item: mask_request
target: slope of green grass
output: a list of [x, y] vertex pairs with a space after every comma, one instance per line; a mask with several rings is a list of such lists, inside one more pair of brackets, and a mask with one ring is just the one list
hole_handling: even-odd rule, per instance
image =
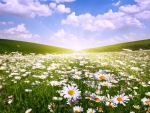
[[118, 44], [105, 46], [94, 48], [84, 49], [83, 52], [109, 52], [122, 51], [122, 49], [126, 49], [137, 50], [141, 49], [145, 50], [150, 49], [150, 39], [146, 40], [143, 40], [131, 42], [122, 43]]
[[39, 54], [54, 53], [69, 53], [74, 51], [70, 49], [63, 48], [52, 46], [45, 45], [33, 43], [20, 41], [12, 40], [0, 39], [0, 54], [2, 54], [6, 52], [8, 53], [12, 52], [16, 52], [16, 51], [24, 53], [22, 54], [34, 53], [38, 54], [41, 53]]

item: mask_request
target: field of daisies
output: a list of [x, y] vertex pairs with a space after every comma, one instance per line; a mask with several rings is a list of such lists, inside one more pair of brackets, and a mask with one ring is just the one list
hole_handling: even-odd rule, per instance
[[33, 53], [24, 55], [17, 52], [13, 52], [9, 54], [0, 54], [0, 113], [51, 113], [49, 112], [58, 113], [97, 113], [101, 112], [106, 113], [150, 113], [150, 51], [138, 51], [134, 52], [130, 51], [124, 51], [122, 52], [92, 53], [78, 53], [78, 52], [70, 54], [37, 54], [37, 55]]

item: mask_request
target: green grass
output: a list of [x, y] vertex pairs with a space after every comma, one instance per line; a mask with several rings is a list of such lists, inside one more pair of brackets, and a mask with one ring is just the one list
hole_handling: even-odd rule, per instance
[[94, 48], [84, 49], [83, 52], [111, 52], [122, 51], [122, 49], [126, 49], [137, 50], [141, 49], [145, 50], [150, 49], [150, 39], [146, 40], [143, 40], [131, 42], [129, 42], [117, 44], [105, 46]]
[[[32, 42], [27, 42], [12, 40], [0, 39], [0, 54], [15, 52], [17, 51], [22, 53], [25, 54], [33, 53], [38, 54], [55, 53], [70, 53], [74, 52], [74, 50], [58, 47], [45, 45], [41, 44], [31, 43]], [[150, 49], [150, 39], [146, 40], [143, 40], [131, 42], [129, 42], [117, 44], [105, 46], [95, 48], [91, 48], [82, 50], [82, 52], [111, 52], [122, 51], [124, 49], [138, 50], [141, 49], [146, 50]]]
[[[4, 55], [0, 55], [0, 113], [25, 113], [26, 110], [30, 108], [32, 109], [31, 113], [50, 113], [48, 106], [49, 104], [54, 106], [53, 109], [54, 113], [73, 113], [73, 106], [80, 106], [84, 109], [82, 113], [87, 113], [88, 108], [92, 108], [98, 113], [98, 108], [102, 108], [104, 113], [130, 113], [132, 110], [136, 113], [145, 113], [149, 110], [149, 105], [144, 105], [141, 99], [145, 98], [149, 99], [149, 96], [145, 94], [148, 93], [150, 88], [150, 73], [149, 69], [150, 65], [150, 58], [149, 60], [150, 52], [148, 51], [138, 51], [134, 52], [117, 52], [95, 53], [89, 53], [57, 54], [48, 54], [44, 55], [40, 54], [35, 55], [31, 54], [21, 55], [16, 53], [12, 54]], [[81, 93], [78, 99], [79, 103], [75, 105], [71, 104], [67, 104], [67, 100], [62, 93], [63, 87], [69, 85], [76, 86]], [[130, 99], [125, 103], [125, 106], [119, 103], [113, 108], [105, 103], [111, 100], [107, 99], [107, 94], [109, 94], [112, 100], [116, 95], [124, 94]], [[102, 97], [101, 102], [96, 102], [93, 95]], [[139, 105], [140, 109], [135, 109], [132, 105]], [[101, 83], [111, 83], [110, 87]], [[55, 85], [50, 85], [53, 80], [55, 81]], [[62, 100], [56, 100], [52, 97], [60, 98]], [[105, 76], [109, 79], [104, 79], [100, 76]], [[26, 92], [26, 89], [30, 89], [32, 92]], [[88, 72], [92, 76], [86, 76]], [[45, 76], [44, 80], [41, 76]], [[86, 98], [90, 96], [94, 98]], [[11, 104], [8, 100], [12, 100]], [[98, 70], [103, 70], [103, 73]], [[20, 77], [20, 79], [16, 78]], [[59, 84], [56, 83], [59, 82]]]
[[52, 46], [45, 45], [33, 43], [20, 41], [12, 40], [0, 39], [0, 54], [4, 54], [6, 52], [8, 53], [15, 52], [17, 51], [22, 53], [25, 54], [33, 53], [37, 54], [41, 53], [39, 54], [54, 53], [69, 53], [74, 51], [70, 49], [63, 48]]

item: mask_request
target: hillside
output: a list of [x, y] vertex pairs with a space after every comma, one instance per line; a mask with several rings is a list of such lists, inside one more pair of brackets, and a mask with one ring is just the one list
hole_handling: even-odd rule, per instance
[[122, 51], [122, 49], [126, 49], [137, 50], [141, 49], [145, 50], [150, 49], [150, 39], [146, 40], [144, 40], [129, 42], [123, 43], [111, 45], [98, 47], [94, 48], [92, 48], [81, 50], [84, 52], [109, 52]]
[[24, 54], [33, 53], [37, 53], [35, 54], [42, 53], [40, 54], [53, 53], [69, 53], [74, 51], [70, 49], [63, 48], [52, 46], [51, 46], [40, 44], [33, 43], [20, 41], [12, 40], [0, 39], [0, 54], [2, 54], [6, 52], [8, 53], [13, 52], [17, 52], [15, 51], [22, 52]]

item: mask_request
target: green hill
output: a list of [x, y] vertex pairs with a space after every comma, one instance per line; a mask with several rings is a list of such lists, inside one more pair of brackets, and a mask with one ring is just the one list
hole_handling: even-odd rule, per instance
[[111, 45], [98, 47], [94, 48], [92, 48], [81, 50], [84, 52], [109, 52], [122, 51], [124, 49], [138, 50], [141, 49], [145, 50], [150, 49], [150, 39], [146, 39], [148, 40], [144, 40], [129, 42], [123, 43]]
[[33, 43], [20, 41], [12, 40], [0, 39], [0, 54], [2, 54], [6, 52], [8, 53], [13, 52], [17, 52], [15, 51], [22, 52], [24, 54], [34, 53], [37, 54], [42, 53], [40, 54], [53, 53], [69, 53], [74, 51], [70, 49], [63, 48], [52, 46], [51, 46], [40, 44]]

